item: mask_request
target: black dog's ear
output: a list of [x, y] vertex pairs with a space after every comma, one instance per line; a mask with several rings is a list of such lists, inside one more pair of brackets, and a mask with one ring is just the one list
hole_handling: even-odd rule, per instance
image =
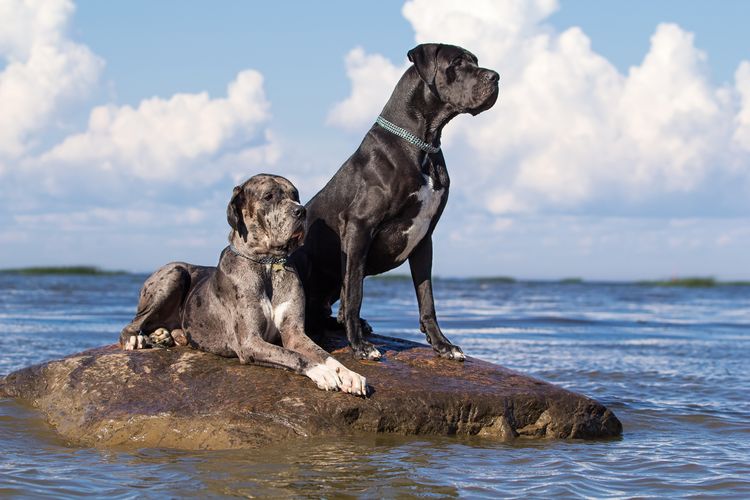
[[435, 91], [435, 79], [438, 65], [437, 60], [437, 55], [443, 44], [429, 43], [419, 45], [410, 50], [407, 54], [408, 59], [413, 63], [421, 79], [429, 86], [431, 90]]
[[227, 207], [227, 221], [232, 228], [240, 233], [243, 238], [247, 231], [242, 214], [242, 204], [244, 201], [244, 195], [241, 187], [236, 185], [233, 189], [232, 197]]

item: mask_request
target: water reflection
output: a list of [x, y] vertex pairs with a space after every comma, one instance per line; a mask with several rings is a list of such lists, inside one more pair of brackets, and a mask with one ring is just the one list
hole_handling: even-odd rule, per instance
[[[562, 496], [615, 497], [668, 497], [716, 495], [750, 498], [750, 401], [747, 397], [747, 374], [750, 368], [750, 287], [696, 290], [620, 285], [492, 283], [442, 279], [435, 284], [439, 314], [446, 333], [470, 354], [593, 396], [615, 411], [625, 427], [623, 439], [599, 442], [531, 441], [503, 444], [477, 439], [431, 439], [374, 435], [306, 439], [256, 450], [221, 452], [179, 452], [167, 450], [111, 451], [70, 447], [58, 439], [36, 413], [9, 400], [0, 400], [0, 496], [193, 497], [222, 496], [267, 497], [487, 497], [520, 498]], [[0, 277], [0, 373], [114, 341], [135, 307], [141, 277]], [[363, 314], [379, 332], [423, 342], [417, 327], [416, 304], [410, 282], [368, 280]]]

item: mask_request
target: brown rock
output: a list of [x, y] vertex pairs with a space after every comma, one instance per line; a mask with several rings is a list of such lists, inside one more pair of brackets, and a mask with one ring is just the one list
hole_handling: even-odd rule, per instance
[[504, 440], [520, 438], [607, 438], [621, 435], [622, 427], [615, 415], [598, 403], [586, 397], [490, 363], [468, 357], [464, 364], [437, 358], [429, 347], [386, 337], [374, 336], [370, 338], [385, 355], [383, 362], [356, 361], [338, 339], [328, 346], [338, 360], [366, 377], [374, 391], [368, 399], [318, 390], [309, 379], [277, 369], [239, 364], [237, 359], [228, 359], [185, 348], [124, 351], [110, 345], [16, 371], [0, 380], [0, 395], [24, 399], [42, 411], [60, 435], [72, 443], [89, 446], [164, 447], [187, 449], [250, 448], [289, 438], [347, 433], [358, 431], [424, 435], [475, 435]]

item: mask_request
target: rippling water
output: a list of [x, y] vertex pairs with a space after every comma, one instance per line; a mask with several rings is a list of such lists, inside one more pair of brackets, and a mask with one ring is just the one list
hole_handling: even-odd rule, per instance
[[[0, 495], [144, 497], [183, 496], [418, 496], [536, 497], [540, 496], [637, 497], [719, 496], [750, 499], [750, 287], [669, 288], [624, 284], [497, 283], [490, 281], [440, 280], [435, 283], [439, 314], [444, 332], [468, 354], [527, 373], [598, 399], [616, 413], [625, 427], [621, 440], [596, 442], [563, 441], [504, 444], [483, 440], [450, 438], [434, 439], [370, 435], [347, 438], [303, 440], [262, 450], [221, 452], [184, 452], [148, 449], [128, 453], [71, 447], [60, 441], [33, 410], [6, 399], [0, 401]], [[0, 374], [116, 340], [120, 329], [131, 317], [144, 276], [0, 276]], [[368, 279], [363, 313], [378, 333], [423, 341], [416, 327], [416, 301], [409, 281]]]

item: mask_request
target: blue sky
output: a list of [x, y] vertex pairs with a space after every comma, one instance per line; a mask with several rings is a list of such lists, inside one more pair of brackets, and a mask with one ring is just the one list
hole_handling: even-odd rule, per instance
[[12, 0], [0, 4], [0, 108], [0, 176], [0, 267], [83, 263], [145, 272], [174, 259], [212, 265], [226, 240], [225, 207], [232, 185], [257, 172], [269, 171], [290, 177], [307, 200], [356, 148], [406, 65], [405, 53], [418, 42], [441, 41], [465, 45], [502, 76], [499, 104], [479, 117], [460, 117], [447, 127], [444, 149], [453, 181], [449, 205], [435, 235], [436, 275], [509, 275], [524, 278], [632, 279], [697, 275], [750, 279], [750, 62], [747, 2], [647, 1], [411, 2], [237, 2], [221, 5], [205, 2], [110, 2], [50, 0], [34, 7]]

